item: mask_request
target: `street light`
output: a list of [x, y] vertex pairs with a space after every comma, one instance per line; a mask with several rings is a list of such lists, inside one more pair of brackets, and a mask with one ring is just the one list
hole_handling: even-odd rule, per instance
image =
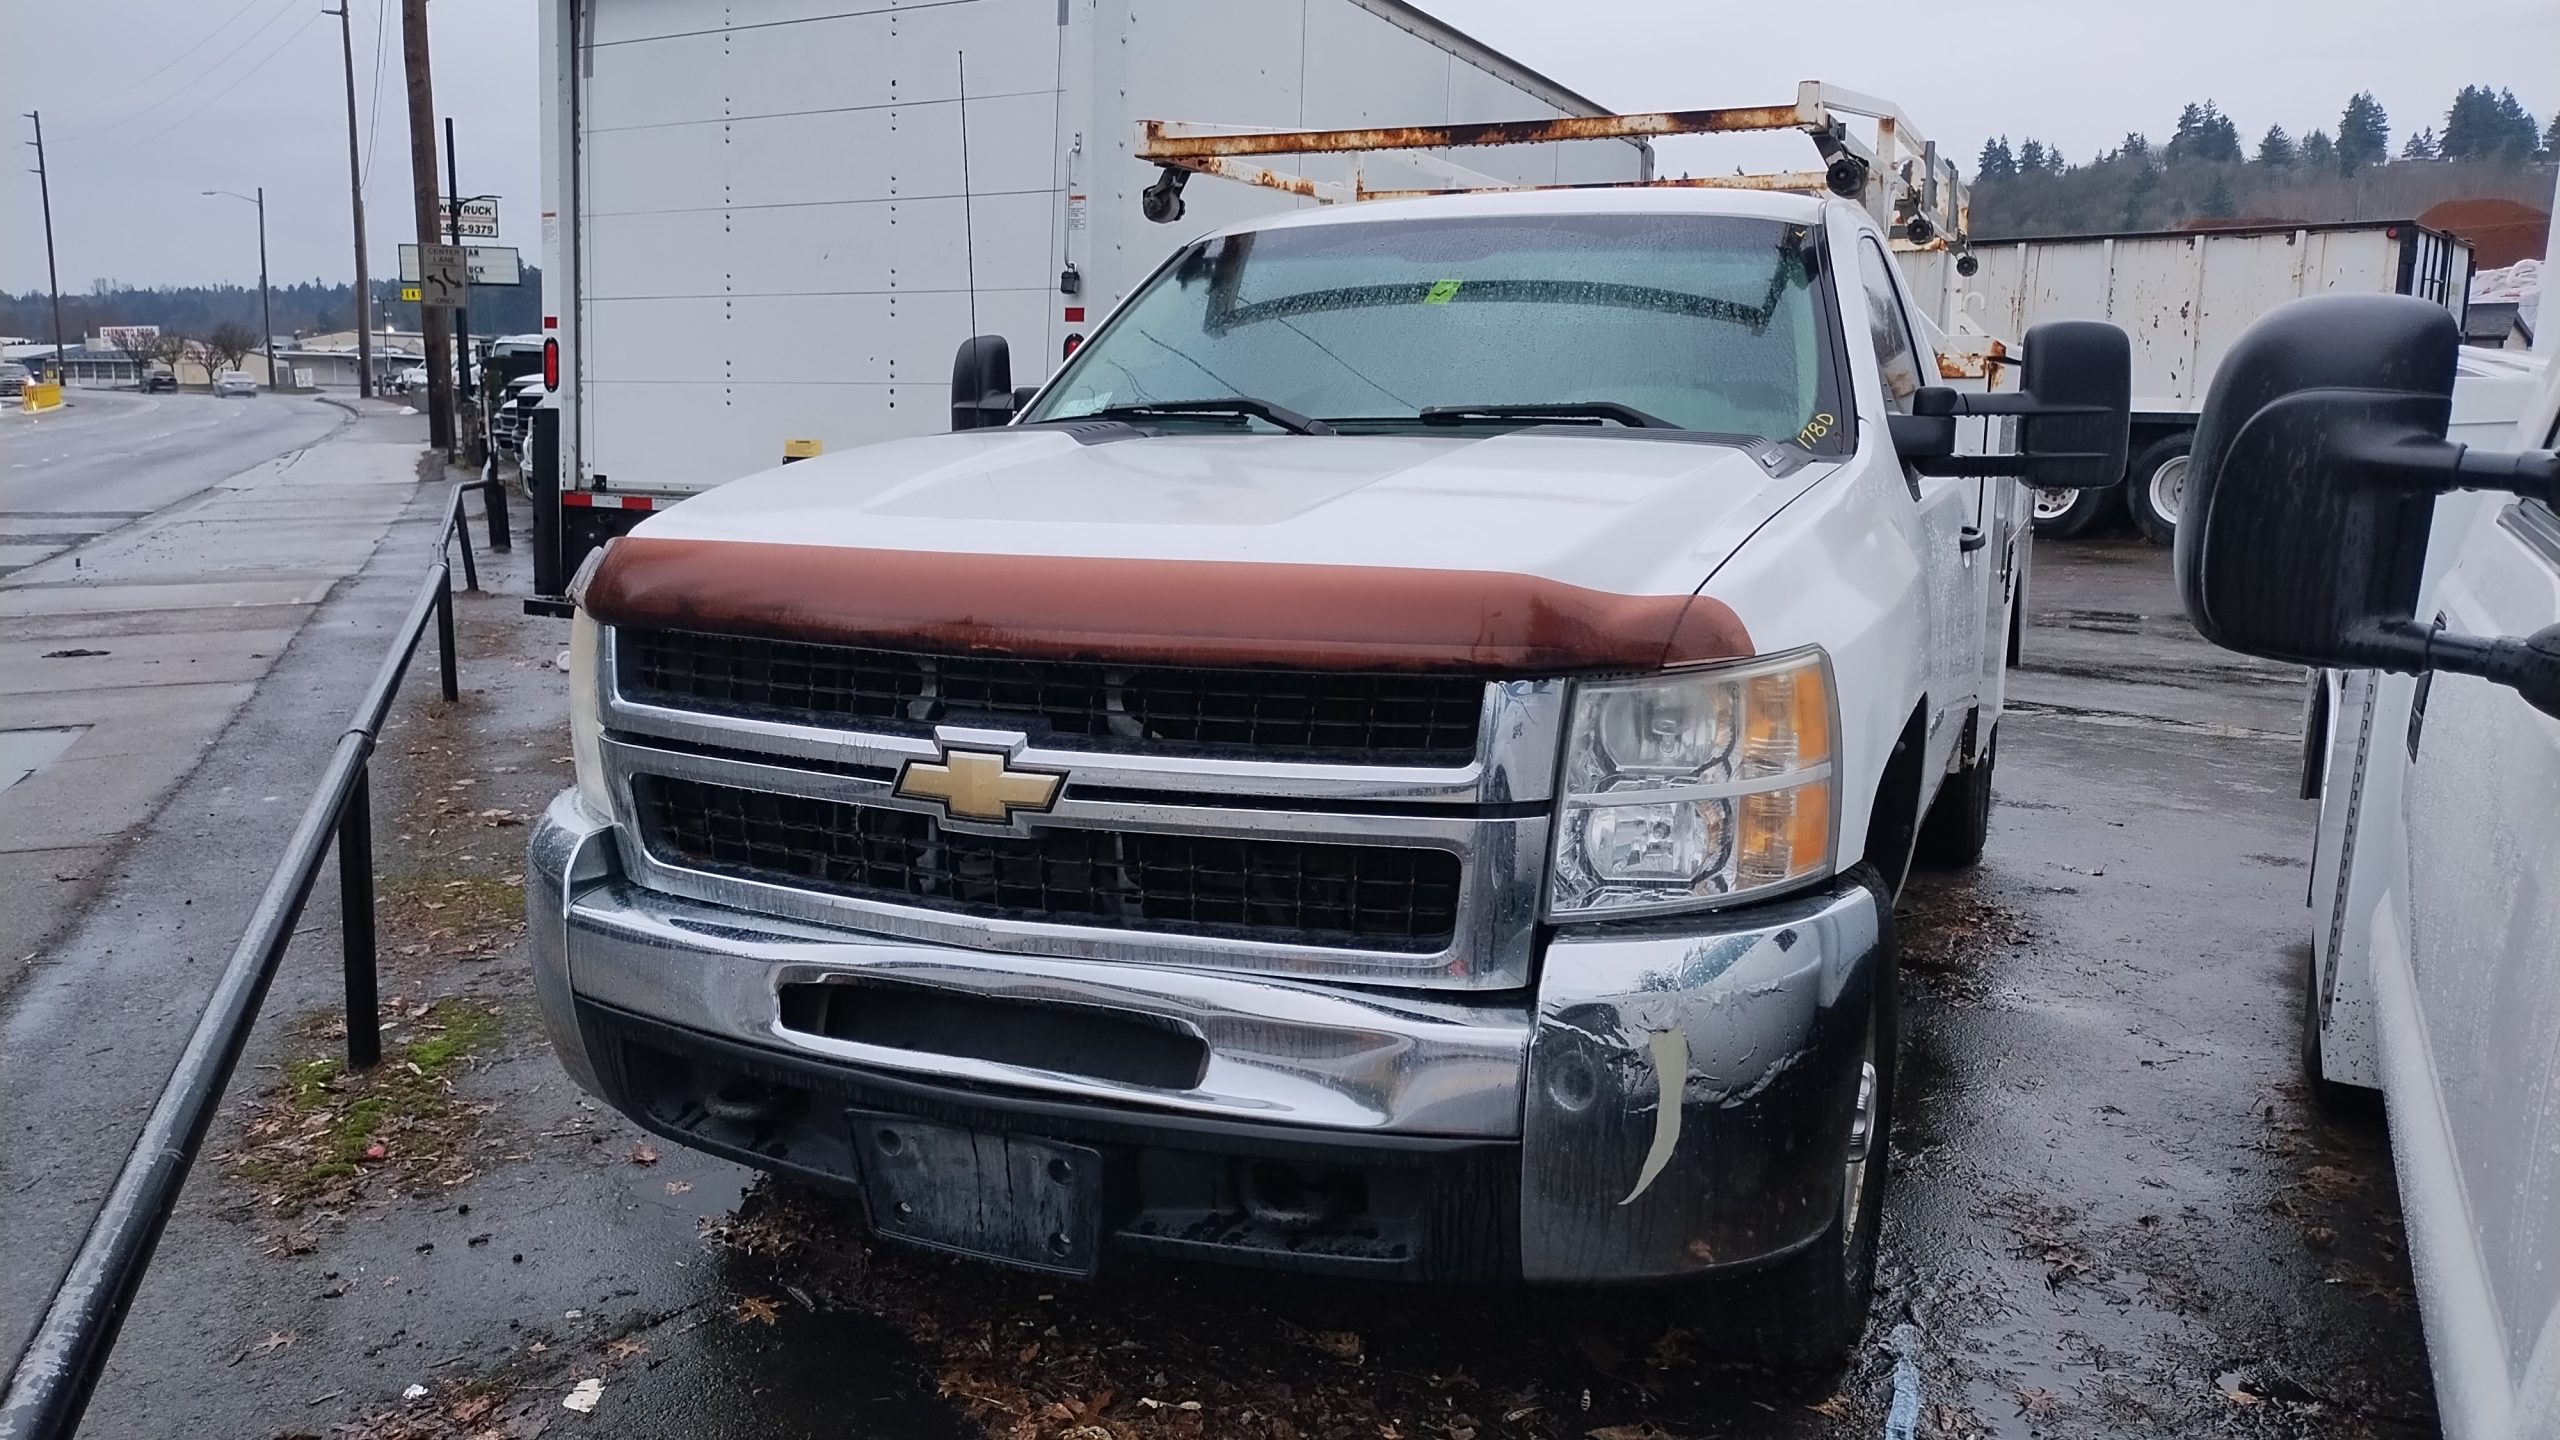
[[256, 205], [258, 215], [262, 331], [267, 369], [267, 388], [272, 391], [277, 388], [277, 363], [273, 344], [274, 334], [271, 317], [263, 197], [263, 186], [257, 188], [255, 197], [224, 190], [207, 190], [200, 193], [206, 196], [226, 196]]

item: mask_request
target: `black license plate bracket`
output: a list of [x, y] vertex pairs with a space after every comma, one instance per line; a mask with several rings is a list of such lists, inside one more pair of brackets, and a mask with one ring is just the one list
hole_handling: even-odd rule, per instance
[[852, 1112], [853, 1138], [872, 1226], [879, 1235], [915, 1245], [1042, 1272], [1089, 1275], [1095, 1267], [1101, 1240], [1102, 1155], [1092, 1148], [931, 1122], [891, 1113]]

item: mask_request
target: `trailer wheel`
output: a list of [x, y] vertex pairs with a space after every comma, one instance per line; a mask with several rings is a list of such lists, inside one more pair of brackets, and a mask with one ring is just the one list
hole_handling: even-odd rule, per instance
[[2086, 490], [2035, 488], [2030, 490], [2034, 533], [2044, 539], [2068, 539], [2078, 537], [2095, 527], [2107, 515], [2113, 489]]
[[2142, 452], [2130, 468], [2124, 489], [2127, 504], [2137, 528], [2152, 543], [2165, 546], [2173, 543], [2188, 465], [2192, 432], [2181, 432], [2158, 441]]

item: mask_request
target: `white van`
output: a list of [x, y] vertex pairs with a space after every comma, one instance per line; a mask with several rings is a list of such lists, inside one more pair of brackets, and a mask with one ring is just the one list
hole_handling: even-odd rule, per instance
[[2313, 957], [2305, 978], [2304, 1064], [2322, 1098], [2378, 1090], [2385, 1104], [2444, 1433], [2458, 1437], [2560, 1436], [2560, 513], [2560, 378], [2543, 355], [2540, 392], [2504, 445], [2447, 442], [2458, 331], [2444, 308], [2400, 296], [2337, 296], [2296, 302], [2259, 323], [2227, 359], [2203, 414], [2177, 536], [2177, 570], [2191, 618], [2217, 644], [2327, 670], [2305, 761], [2322, 803], [2312, 868]]

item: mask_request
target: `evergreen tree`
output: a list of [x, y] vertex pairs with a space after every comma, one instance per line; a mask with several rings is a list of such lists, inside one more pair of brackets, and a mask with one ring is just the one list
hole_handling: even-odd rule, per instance
[[2388, 158], [2389, 121], [2386, 112], [2370, 91], [2358, 91], [2350, 100], [2343, 111], [2336, 143], [2337, 162], [2342, 173], [2351, 173], [2365, 166], [2381, 163]]
[[2121, 145], [2118, 153], [2125, 158], [2143, 160], [2148, 160], [2150, 152], [2150, 145], [2145, 136], [2139, 132], [2128, 132]]
[[2338, 162], [2335, 145], [2326, 132], [2317, 128], [2303, 137], [2298, 148], [2299, 162], [2306, 171], [2318, 172], [2335, 170]]
[[2127, 191], [2119, 228], [2130, 230], [2153, 228], [2156, 223], [2151, 208], [2159, 183], [2159, 172], [2146, 164], [2135, 176]]
[[2045, 166], [2048, 174], [2058, 176], [2064, 173], [2068, 167], [2058, 146], [2048, 145], [2045, 152]]
[[2404, 143], [2400, 158], [2405, 161], [2422, 161], [2440, 158], [2440, 147], [2433, 127], [2426, 127], [2410, 135]]
[[2550, 123], [2543, 133], [2540, 145], [2543, 159], [2560, 159], [2560, 111], [2555, 111]]
[[2172, 162], [2193, 158], [2193, 152], [2205, 127], [2208, 106], [2189, 101], [2183, 108], [2175, 124], [2172, 136], [2166, 147], [2166, 156]]
[[2200, 215], [2221, 219], [2234, 218], [2237, 213], [2237, 203], [2230, 189], [2226, 175], [2217, 174], [2199, 209]]
[[2262, 165], [2276, 169], [2289, 168], [2295, 161], [2295, 149], [2293, 141], [2281, 125], [2271, 125], [2260, 140], [2256, 159]]
[[2016, 162], [2019, 173], [2025, 175], [2040, 175], [2046, 172], [2047, 163], [2045, 147], [2040, 140], [2030, 136], [2023, 141], [2017, 152]]
[[2015, 179], [2020, 171], [2005, 135], [1985, 142], [1979, 157], [1977, 178], [1982, 181], [1998, 181]]
[[2538, 147], [2537, 127], [2533, 118], [2516, 99], [2511, 90], [2502, 90], [2498, 98], [2497, 108], [2502, 134], [2499, 150], [2502, 157], [2519, 162], [2531, 158]]

